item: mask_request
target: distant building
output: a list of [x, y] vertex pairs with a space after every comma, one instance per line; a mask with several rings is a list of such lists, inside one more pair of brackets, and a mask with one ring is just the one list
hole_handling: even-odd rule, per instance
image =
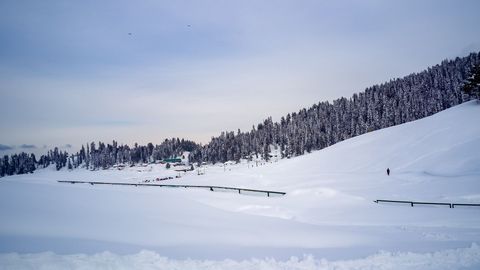
[[190, 152], [185, 151], [181, 156], [177, 157], [164, 159], [162, 162], [165, 163], [170, 163], [174, 164], [178, 163], [182, 163], [186, 165], [190, 164], [189, 163], [189, 156]]
[[182, 159], [180, 158], [167, 158], [169, 159], [164, 159], [163, 162], [168, 163], [178, 163], [182, 162]]

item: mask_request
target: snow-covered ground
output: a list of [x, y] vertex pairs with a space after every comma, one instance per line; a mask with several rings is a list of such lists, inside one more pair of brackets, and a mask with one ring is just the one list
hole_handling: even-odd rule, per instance
[[[83, 169], [57, 172], [50, 168], [39, 170], [33, 174], [5, 177], [0, 180], [0, 269], [28, 269], [33, 265], [55, 268], [176, 269], [196, 268], [221, 269], [373, 269], [480, 269], [480, 207], [414, 206], [373, 203], [377, 199], [408, 200], [465, 203], [480, 203], [480, 117], [480, 104], [472, 101], [421, 120], [369, 133], [303, 156], [264, 164], [254, 162], [228, 165], [210, 165], [200, 170], [204, 175], [197, 175], [197, 171], [181, 173], [166, 169], [160, 164], [116, 170], [90, 171]], [[140, 183], [145, 180], [179, 175], [183, 177], [160, 182], [166, 184], [216, 185], [284, 191], [286, 195], [272, 197], [197, 189], [71, 184], [56, 183], [60, 180], [101, 181]], [[386, 175], [386, 167], [391, 168], [391, 176]]]

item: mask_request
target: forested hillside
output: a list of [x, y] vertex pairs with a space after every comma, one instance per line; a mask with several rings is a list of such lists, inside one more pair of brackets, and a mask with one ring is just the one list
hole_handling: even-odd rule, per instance
[[285, 116], [275, 123], [270, 116], [247, 132], [237, 131], [222, 132], [220, 136], [212, 138], [210, 142], [203, 146], [192, 141], [176, 138], [166, 140], [159, 145], [148, 144], [144, 146], [136, 144], [132, 147], [120, 145], [115, 141], [110, 144], [89, 142], [76, 153], [69, 154], [56, 148], [43, 155], [37, 160], [34, 154], [20, 153], [0, 158], [0, 176], [33, 172], [37, 168], [54, 164], [58, 170], [65, 166], [71, 169], [83, 166], [94, 169], [107, 168], [119, 163], [130, 164], [151, 162], [179, 155], [185, 151], [191, 152], [190, 160], [194, 162], [224, 162], [228, 160], [238, 161], [242, 158], [251, 158], [255, 155], [268, 159], [272, 147], [280, 148], [282, 157], [290, 157], [321, 149], [346, 139], [372, 131], [420, 119], [474, 98], [462, 92], [461, 88], [474, 66], [480, 64], [480, 53], [473, 53], [466, 57], [447, 60], [422, 72], [412, 74], [400, 79], [395, 79], [388, 82], [370, 87], [348, 98], [342, 97], [332, 102], [324, 101]]
[[269, 158], [270, 145], [280, 147], [283, 157], [287, 157], [301, 155], [307, 152], [324, 148], [343, 140], [371, 131], [396, 125], [422, 118], [467, 101], [472, 98], [461, 91], [461, 88], [475, 64], [480, 63], [480, 55], [475, 52], [466, 57], [453, 60], [447, 60], [422, 72], [412, 74], [400, 79], [395, 79], [379, 85], [375, 85], [349, 98], [342, 97], [332, 102], [320, 102], [310, 107], [287, 115], [278, 122], [273, 122], [270, 117], [247, 132], [222, 132], [220, 136], [212, 138], [211, 142], [195, 151], [191, 157], [195, 161], [223, 162], [229, 160], [237, 160], [247, 157], [253, 153]]

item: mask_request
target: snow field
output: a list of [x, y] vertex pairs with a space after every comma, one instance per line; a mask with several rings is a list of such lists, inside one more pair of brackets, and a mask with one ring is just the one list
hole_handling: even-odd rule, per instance
[[446, 250], [438, 252], [421, 254], [408, 252], [404, 253], [400, 252], [394, 253], [382, 251], [376, 254], [363, 259], [338, 261], [330, 261], [323, 259], [317, 259], [309, 254], [302, 257], [292, 257], [284, 261], [280, 261], [273, 258], [259, 259], [253, 259], [238, 261], [229, 259], [219, 260], [195, 260], [191, 259], [181, 260], [169, 259], [151, 251], [142, 251], [136, 254], [120, 256], [109, 252], [105, 252], [92, 255], [79, 254], [67, 255], [59, 255], [49, 252], [33, 254], [21, 254], [13, 253], [0, 255], [0, 269], [47, 269], [52, 270], [59, 269], [115, 269], [119, 270], [128, 269], [160, 270], [165, 269], [173, 270], [178, 269], [208, 269], [212, 270], [221, 269], [244, 270], [271, 269], [279, 270], [283, 269], [294, 270], [316, 269], [321, 270], [369, 270], [373, 269], [384, 270], [400, 269], [404, 270], [477, 269], [480, 265], [480, 249], [478, 245], [474, 244], [467, 248]]
[[[480, 234], [480, 209], [464, 207], [452, 209], [446, 207], [375, 204], [376, 199], [480, 203], [480, 118], [480, 106], [474, 100], [421, 120], [365, 134], [306, 155], [258, 166], [251, 164], [208, 165], [203, 176], [190, 171], [180, 178], [159, 182], [165, 184], [213, 185], [284, 191], [287, 195], [274, 197], [242, 195], [232, 192], [212, 192], [207, 190], [89, 185], [81, 184], [59, 184], [56, 180], [102, 181], [137, 183], [141, 181], [179, 174], [160, 165], [113, 170], [89, 171], [82, 169], [57, 172], [49, 168], [31, 174], [0, 178], [0, 269], [26, 269], [36, 263], [46, 269], [65, 268], [82, 269], [89, 268], [195, 269], [393, 269], [478, 269]], [[389, 177], [385, 172], [387, 166], [393, 172]]]

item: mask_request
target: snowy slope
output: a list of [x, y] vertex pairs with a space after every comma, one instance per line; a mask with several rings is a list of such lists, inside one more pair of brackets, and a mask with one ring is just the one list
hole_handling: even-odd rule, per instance
[[[60, 254], [83, 253], [91, 254], [106, 251], [122, 254], [134, 253], [147, 249], [174, 260], [182, 260], [188, 258], [222, 260], [228, 258], [237, 260], [270, 257], [280, 260], [311, 253], [316, 258], [339, 260], [362, 258], [382, 250], [394, 252], [437, 252], [449, 254], [470, 254], [468, 258], [480, 257], [478, 246], [471, 244], [480, 242], [480, 208], [460, 208], [390, 205], [372, 203], [377, 199], [394, 199], [480, 203], [480, 103], [469, 102], [421, 120], [365, 134], [303, 156], [258, 166], [254, 163], [223, 166], [211, 165], [205, 169], [205, 175], [198, 175], [194, 172], [161, 183], [184, 184], [220, 185], [286, 191], [287, 195], [279, 197], [240, 195], [235, 193], [188, 189], [60, 184], [57, 180], [107, 181], [137, 183], [144, 180], [179, 174], [160, 165], [119, 170], [91, 171], [81, 170], [55, 172], [49, 168], [27, 175], [5, 177], [0, 180], [0, 252], [35, 252], [52, 251]], [[21, 261], [28, 262], [28, 258], [5, 254], [0, 257], [0, 266]], [[465, 259], [466, 266], [479, 266], [479, 261]], [[434, 260], [435, 256], [426, 254], [417, 258]], [[389, 177], [385, 172], [387, 166], [393, 171]], [[462, 263], [452, 263], [453, 270]], [[461, 251], [446, 251], [457, 248]], [[324, 269], [331, 267], [326, 263]]]

